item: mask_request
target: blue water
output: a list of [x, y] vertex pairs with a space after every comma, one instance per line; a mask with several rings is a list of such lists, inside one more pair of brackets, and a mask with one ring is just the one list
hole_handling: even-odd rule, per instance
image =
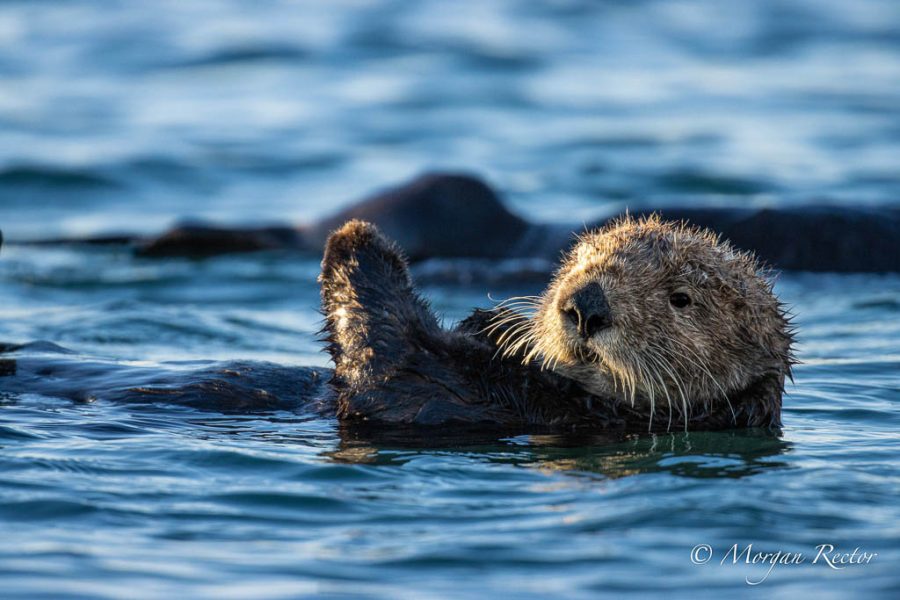
[[[8, 240], [117, 231], [154, 232], [187, 217], [231, 223], [311, 220], [428, 168], [470, 170], [490, 180], [517, 212], [537, 220], [575, 223], [630, 207], [688, 203], [706, 205], [896, 204], [900, 199], [900, 5], [893, 1], [619, 2], [442, 2], [32, 1], [0, 2], [0, 226]], [[538, 436], [461, 442], [445, 447], [365, 442], [342, 434], [334, 421], [298, 412], [238, 416], [178, 407], [71, 402], [36, 394], [0, 394], [0, 596], [7, 597], [188, 597], [573, 598], [637, 596], [896, 597], [900, 594], [900, 277], [785, 274], [776, 289], [797, 316], [800, 364], [786, 396], [783, 432], [672, 433], [613, 442]], [[136, 259], [120, 248], [36, 248], [8, 243], [0, 255], [0, 342], [54, 341], [84, 356], [146, 366], [173, 360], [268, 360], [287, 365], [328, 365], [317, 343], [317, 257], [265, 253], [198, 261]], [[429, 284], [424, 291], [449, 323], [495, 298], [540, 290], [540, 283], [490, 285]], [[762, 584], [768, 565], [732, 564], [725, 554], [735, 544], [766, 552], [803, 552], [805, 564], [776, 566]], [[837, 570], [814, 560], [818, 544], [877, 554], [873, 561]], [[701, 543], [712, 547], [712, 561], [693, 565], [690, 552]]]

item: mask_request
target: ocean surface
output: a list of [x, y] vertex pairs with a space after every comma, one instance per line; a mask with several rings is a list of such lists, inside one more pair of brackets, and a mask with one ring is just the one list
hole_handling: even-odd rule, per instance
[[[266, 253], [192, 261], [135, 259], [124, 247], [24, 246], [15, 241], [116, 232], [153, 233], [186, 218], [233, 224], [310, 221], [428, 169], [461, 170], [484, 176], [518, 213], [535, 220], [578, 223], [625, 209], [680, 204], [733, 206], [884, 205], [900, 203], [900, 4], [892, 0], [625, 1], [317, 2], [6, 0], [0, 3], [0, 194], [0, 342], [53, 341], [87, 360], [102, 359], [151, 369], [173, 361], [266, 360], [285, 365], [328, 365], [318, 341], [317, 255]], [[522, 436], [503, 439], [374, 443], [346, 436], [333, 421], [298, 412], [239, 415], [174, 406], [71, 401], [36, 394], [0, 392], [0, 596], [4, 598], [550, 598], [637, 597], [898, 598], [900, 589], [900, 276], [783, 273], [775, 288], [797, 317], [799, 364], [785, 400], [783, 430], [636, 436], [623, 440]], [[508, 295], [538, 292], [542, 282], [452, 283], [431, 278], [423, 291], [448, 323]], [[804, 554], [802, 564], [746, 564], [743, 550]], [[878, 554], [863, 564], [829, 565], [816, 555], [823, 543], [842, 553]]]

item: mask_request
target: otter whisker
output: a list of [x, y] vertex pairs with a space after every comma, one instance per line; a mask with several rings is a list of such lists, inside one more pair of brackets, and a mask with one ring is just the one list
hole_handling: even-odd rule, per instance
[[533, 297], [512, 297], [495, 304], [495, 309], [500, 310], [506, 309], [512, 307], [524, 307], [534, 309], [540, 308], [541, 297], [537, 296]]
[[[650, 413], [648, 427], [648, 431], [652, 431], [653, 424], [653, 420], [656, 411], [655, 404], [655, 392], [654, 387], [651, 385], [647, 387], [647, 391], [650, 401]], [[640, 367], [642, 379], [647, 380], [649, 379], [648, 374]], [[634, 385], [633, 383], [632, 392], [632, 403], [634, 403]]]
[[535, 340], [535, 336], [534, 331], [530, 329], [523, 334], [518, 342], [508, 348], [510, 355], [517, 354], [525, 348], [533, 344]]
[[512, 301], [522, 300], [535, 301], [539, 301], [543, 299], [543, 296], [539, 295], [524, 295], [520, 296], [512, 296], [498, 302], [498, 304], [503, 304]]
[[680, 378], [675, 371], [661, 355], [661, 349], [655, 345], [650, 345], [657, 350], [656, 355], [652, 357], [656, 361], [657, 365], [667, 372], [671, 380], [675, 385], [678, 391], [682, 401], [683, 416], [685, 429], [690, 416], [689, 407], [685, 391]]
[[665, 396], [667, 401], [668, 411], [669, 419], [668, 417], [667, 431], [671, 430], [672, 420], [672, 413], [673, 407], [667, 387], [662, 379], [662, 376], [657, 366], [651, 370], [649, 367], [656, 364], [655, 358], [649, 355], [643, 356], [654, 361], [648, 367], [647, 373], [650, 377], [651, 385], [647, 387], [652, 389], [658, 386]]
[[498, 345], [502, 349], [505, 356], [508, 356], [515, 353], [514, 348], [518, 346], [521, 342], [528, 334], [527, 330], [521, 325], [516, 325], [504, 332], [498, 341]]
[[495, 310], [501, 310], [506, 309], [512, 306], [538, 307], [539, 305], [536, 301], [524, 300], [508, 300], [501, 303], [495, 304]]
[[515, 312], [510, 312], [510, 314], [503, 315], [502, 318], [496, 318], [492, 319], [491, 324], [483, 328], [482, 332], [486, 331], [492, 333], [507, 323], [522, 321], [527, 320], [527, 317]]
[[518, 351], [517, 348], [530, 336], [528, 322], [515, 324], [511, 328], [502, 333], [496, 342], [497, 344], [497, 352], [495, 352], [494, 357], [501, 353], [505, 357], [509, 357], [513, 355]]
[[506, 315], [502, 318], [497, 319], [493, 320], [489, 326], [485, 327], [482, 331], [484, 331], [492, 333], [498, 329], [511, 322], [516, 322], [524, 318], [520, 315], [515, 314], [513, 315]]
[[706, 373], [710, 382], [718, 388], [721, 393], [723, 398], [727, 404], [734, 420], [736, 423], [737, 416], [726, 391], [719, 382], [717, 378], [713, 376], [706, 363], [699, 355], [697, 352], [685, 344], [673, 339], [669, 341], [674, 342], [685, 351], [691, 353], [695, 358], [697, 366]]
[[482, 330], [480, 333], [484, 333], [490, 336], [494, 336], [498, 330], [503, 329], [494, 342], [501, 347], [505, 346], [508, 342], [517, 338], [530, 327], [529, 322], [524, 319], [509, 318], [503, 322], [497, 323]]
[[500, 334], [500, 337], [506, 336], [510, 331], [516, 331], [528, 325], [528, 321], [521, 318], [514, 318], [510, 317], [501, 322], [497, 323], [488, 330], [486, 333], [493, 334], [504, 326], [508, 325], [508, 328]]
[[[517, 305], [510, 305], [495, 309], [500, 311], [497, 316], [501, 317], [509, 313], [513, 313], [523, 318], [532, 318], [537, 311], [537, 307], [526, 305], [515, 304]], [[499, 320], [495, 316], [494, 321]]]
[[671, 429], [673, 418], [673, 409], [678, 409], [673, 404], [666, 381], [655, 357], [651, 356], [645, 356], [647, 360], [648, 372], [651, 376], [653, 384], [656, 388], [657, 394], [661, 394], [665, 397], [668, 414], [668, 420], [667, 431]]
[[[517, 354], [531, 342], [531, 338], [530, 334], [525, 334], [513, 344], [507, 346], [504, 350], [503, 355], [507, 358], [511, 358]], [[524, 364], [529, 361], [523, 361]]]

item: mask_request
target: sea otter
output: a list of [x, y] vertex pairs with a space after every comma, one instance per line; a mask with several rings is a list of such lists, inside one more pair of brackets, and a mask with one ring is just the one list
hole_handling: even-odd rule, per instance
[[[549, 269], [561, 251], [571, 247], [573, 225], [530, 222], [506, 208], [498, 193], [479, 178], [466, 174], [428, 173], [370, 196], [324, 219], [307, 223], [231, 227], [197, 223], [180, 225], [156, 237], [120, 233], [87, 237], [43, 239], [17, 243], [42, 244], [97, 244], [130, 247], [140, 256], [160, 258], [178, 256], [206, 257], [225, 253], [263, 251], [287, 251], [318, 254], [329, 233], [349, 219], [361, 219], [375, 223], [385, 234], [400, 242], [411, 262], [433, 259], [537, 259]], [[800, 206], [766, 207], [711, 207], [681, 206], [648, 207], [644, 214], [659, 212], [668, 220], [685, 220], [717, 232], [741, 249], [752, 250], [761, 260], [782, 270], [854, 272], [900, 272], [900, 206], [839, 206], [805, 204]], [[468, 279], [493, 273], [490, 268], [471, 273], [466, 264], [460, 265]], [[592, 228], [606, 224], [606, 218], [592, 223]]]
[[790, 321], [753, 256], [739, 252], [710, 232], [653, 218], [625, 218], [580, 237], [542, 296], [511, 300], [490, 311], [477, 311], [453, 330], [444, 330], [426, 302], [415, 292], [402, 252], [371, 224], [353, 219], [327, 239], [320, 278], [325, 337], [335, 368], [329, 384], [335, 395], [338, 418], [346, 422], [415, 425], [485, 425], [511, 428], [592, 429], [714, 429], [779, 425], [784, 383], [792, 364]]
[[784, 379], [791, 375], [791, 326], [756, 261], [706, 231], [653, 218], [626, 218], [581, 236], [541, 297], [511, 299], [490, 310], [477, 310], [452, 330], [443, 329], [425, 301], [415, 292], [402, 252], [371, 224], [351, 220], [328, 237], [320, 276], [325, 337], [335, 370], [278, 366], [264, 363], [215, 363], [147, 366], [86, 359], [52, 344], [0, 345], [0, 395], [34, 394], [75, 400], [181, 404], [216, 410], [246, 412], [301, 409], [339, 418], [343, 429], [398, 432], [410, 425], [418, 431], [459, 432], [476, 428], [502, 433], [546, 431], [600, 433], [635, 430], [712, 429], [779, 425]]

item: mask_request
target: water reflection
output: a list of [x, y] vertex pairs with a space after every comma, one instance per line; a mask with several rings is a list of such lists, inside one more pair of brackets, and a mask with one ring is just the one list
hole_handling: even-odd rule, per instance
[[323, 454], [335, 462], [376, 465], [396, 465], [410, 459], [420, 451], [437, 451], [482, 458], [493, 463], [506, 464], [541, 470], [597, 474], [611, 479], [650, 473], [663, 473], [692, 478], [741, 478], [774, 469], [786, 468], [788, 463], [777, 458], [791, 450], [791, 443], [782, 439], [781, 432], [756, 429], [716, 432], [679, 432], [667, 434], [525, 434], [510, 438], [501, 438], [489, 432], [410, 431], [394, 428], [390, 432], [341, 426], [339, 448]]
[[[675, 432], [668, 434], [640, 434], [619, 432], [559, 434], [468, 429], [431, 429], [377, 426], [339, 425], [314, 413], [323, 406], [313, 401], [320, 390], [323, 375], [314, 369], [287, 368], [265, 363], [134, 365], [117, 364], [111, 361], [74, 359], [58, 353], [22, 359], [0, 360], [0, 390], [14, 396], [25, 393], [81, 401], [98, 399], [135, 408], [143, 403], [150, 412], [172, 412], [173, 404], [200, 410], [186, 424], [219, 434], [255, 431], [269, 442], [318, 447], [329, 460], [346, 464], [397, 465], [422, 452], [449, 452], [495, 463], [541, 470], [601, 475], [609, 479], [649, 473], [664, 473], [693, 478], [740, 478], [787, 465], [776, 458], [791, 449], [778, 433], [759, 429], [719, 432]], [[271, 422], [272, 428], [260, 428], [260, 422]], [[323, 444], [323, 434], [333, 442]]]

